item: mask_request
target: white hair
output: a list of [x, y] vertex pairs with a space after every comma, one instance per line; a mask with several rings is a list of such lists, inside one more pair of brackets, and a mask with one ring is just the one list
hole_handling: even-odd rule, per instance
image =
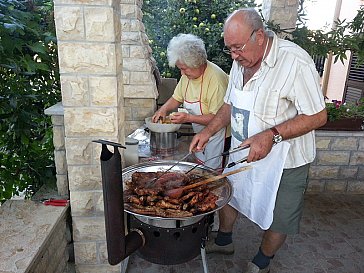
[[167, 49], [167, 55], [170, 67], [175, 67], [177, 61], [178, 61], [184, 64], [188, 67], [193, 68], [197, 68], [206, 63], [207, 63], [207, 55], [204, 42], [198, 37], [192, 34], [179, 34], [172, 38], [169, 43]]

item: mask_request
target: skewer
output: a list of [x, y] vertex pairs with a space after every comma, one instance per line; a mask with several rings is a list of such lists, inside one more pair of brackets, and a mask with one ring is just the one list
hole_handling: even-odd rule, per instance
[[178, 198], [182, 195], [184, 191], [190, 189], [203, 185], [210, 183], [230, 175], [235, 174], [239, 172], [247, 170], [251, 168], [251, 166], [246, 166], [241, 168], [222, 174], [217, 176], [211, 177], [202, 181], [196, 183], [181, 187], [173, 189], [168, 190], [164, 192], [164, 195], [173, 198]]

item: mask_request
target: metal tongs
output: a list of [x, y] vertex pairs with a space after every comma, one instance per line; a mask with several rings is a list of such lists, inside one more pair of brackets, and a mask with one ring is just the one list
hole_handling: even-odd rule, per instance
[[[197, 163], [196, 165], [186, 172], [184, 173], [187, 174], [196, 168], [201, 165], [205, 165], [206, 163], [207, 162], [218, 157], [222, 156], [226, 156], [239, 151], [244, 150], [250, 147], [250, 145], [247, 145], [243, 146], [234, 148], [231, 150], [224, 152], [217, 156], [215, 156], [206, 160], [207, 161]], [[239, 161], [229, 163], [226, 167], [227, 168], [229, 168], [234, 166], [237, 164], [245, 162], [247, 159], [247, 157], [242, 158], [244, 159], [237, 160]]]
[[156, 181], [166, 174], [167, 173], [173, 168], [188, 157], [189, 156], [193, 153], [191, 152], [190, 152], [184, 156], [175, 163], [165, 171], [163, 173], [156, 177], [151, 180], [151, 182]]

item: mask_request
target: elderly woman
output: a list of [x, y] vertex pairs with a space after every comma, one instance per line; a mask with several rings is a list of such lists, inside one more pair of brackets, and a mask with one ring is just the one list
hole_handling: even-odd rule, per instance
[[[155, 123], [160, 119], [164, 119], [168, 113], [182, 104], [187, 111], [174, 113], [171, 117], [171, 123], [191, 123], [195, 133], [199, 132], [212, 120], [219, 109], [224, 103], [223, 99], [228, 85], [228, 75], [218, 66], [207, 60], [207, 55], [204, 43], [201, 39], [194, 35], [190, 34], [179, 34], [170, 40], [167, 50], [167, 55], [169, 62], [169, 66], [173, 67], [177, 66], [181, 72], [181, 77], [177, 85], [171, 98], [153, 115], [152, 119]], [[224, 149], [225, 140], [229, 135], [227, 128], [223, 128], [210, 138], [203, 152], [196, 153], [197, 158], [204, 162], [208, 159], [215, 157], [222, 153]], [[222, 167], [222, 157], [217, 158], [206, 162], [206, 166], [213, 168], [218, 168]]]

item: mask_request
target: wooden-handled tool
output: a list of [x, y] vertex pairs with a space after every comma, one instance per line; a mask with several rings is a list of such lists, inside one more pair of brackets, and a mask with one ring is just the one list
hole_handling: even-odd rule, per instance
[[251, 166], [246, 166], [217, 176], [214, 176], [207, 179], [200, 181], [196, 183], [177, 188], [164, 191], [164, 195], [173, 198], [178, 198], [182, 196], [184, 191], [194, 188], [216, 181], [225, 177], [231, 175], [247, 170], [251, 168]]

